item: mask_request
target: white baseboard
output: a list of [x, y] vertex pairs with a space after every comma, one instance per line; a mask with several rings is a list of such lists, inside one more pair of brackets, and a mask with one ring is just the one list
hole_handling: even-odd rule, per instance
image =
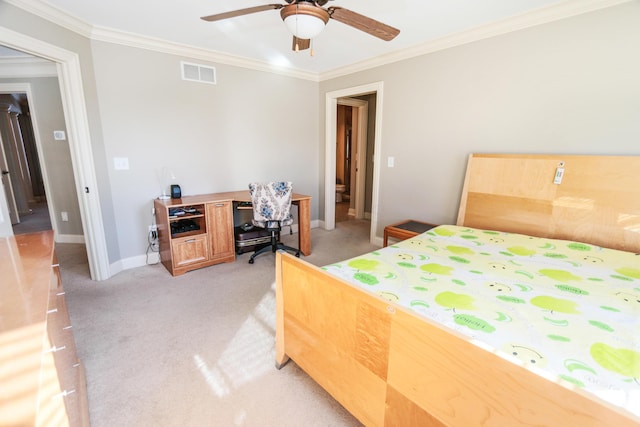
[[[110, 264], [110, 277], [122, 271], [147, 265], [159, 263], [159, 253], [154, 252], [149, 254], [147, 259], [147, 255], [138, 255], [120, 260]], [[311, 228], [318, 228], [324, 222], [317, 220], [313, 220], [310, 224]], [[292, 224], [292, 229], [294, 233], [298, 232], [298, 224]], [[285, 227], [284, 231], [288, 232], [288, 227]]]
[[53, 240], [57, 243], [72, 243], [85, 244], [85, 242], [84, 235], [75, 235], [61, 234], [57, 234]]
[[110, 264], [110, 277], [111, 277], [125, 270], [141, 267], [147, 265], [154, 265], [159, 263], [159, 252], [154, 252], [147, 255], [138, 255], [120, 260], [114, 263]]

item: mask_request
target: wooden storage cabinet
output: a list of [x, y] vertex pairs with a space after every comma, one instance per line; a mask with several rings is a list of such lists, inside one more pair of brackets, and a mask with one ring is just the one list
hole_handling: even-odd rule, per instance
[[225, 202], [207, 203], [207, 217], [208, 229], [212, 231], [209, 233], [210, 249], [210, 259], [222, 262], [235, 260], [235, 247], [233, 221], [233, 208], [231, 200]]
[[174, 268], [179, 268], [188, 266], [194, 264], [205, 263], [209, 260], [208, 249], [208, 239], [206, 233], [198, 235], [173, 239], [171, 244], [172, 248], [172, 263]]
[[[88, 403], [86, 388], [86, 378], [83, 364], [78, 357], [71, 323], [66, 303], [65, 292], [61, 281], [57, 262], [54, 261], [51, 277], [49, 303], [49, 308], [47, 314], [47, 331], [50, 348], [44, 352], [53, 355], [53, 361], [58, 378], [60, 390], [59, 395], [54, 395], [52, 399], [61, 399], [64, 403], [70, 426], [89, 426]], [[51, 419], [43, 419], [44, 425], [48, 425]]]
[[49, 231], [0, 238], [0, 289], [3, 299], [0, 315], [0, 414], [0, 426], [89, 426], [89, 416], [84, 368], [78, 357], [54, 250], [53, 232]]
[[161, 262], [173, 276], [180, 275], [192, 270], [224, 262], [231, 262], [235, 260], [233, 225], [232, 201], [228, 200], [194, 203], [189, 203], [189, 198], [166, 201], [160, 200], [154, 200]]

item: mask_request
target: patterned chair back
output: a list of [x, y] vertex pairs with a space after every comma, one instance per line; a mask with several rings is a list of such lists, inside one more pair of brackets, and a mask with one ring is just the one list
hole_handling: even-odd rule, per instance
[[292, 197], [292, 182], [270, 182], [268, 183], [250, 183], [249, 187], [253, 208], [253, 224], [260, 227], [267, 228], [278, 228], [292, 224], [293, 220], [290, 210]]

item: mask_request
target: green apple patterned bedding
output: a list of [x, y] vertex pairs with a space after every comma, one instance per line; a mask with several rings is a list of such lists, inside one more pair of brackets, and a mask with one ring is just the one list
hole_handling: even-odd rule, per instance
[[548, 377], [564, 380], [564, 384], [583, 389], [640, 417], [640, 255], [577, 242], [540, 238], [517, 234], [444, 225], [412, 238], [367, 254], [324, 267], [326, 271], [455, 330], [483, 346]]

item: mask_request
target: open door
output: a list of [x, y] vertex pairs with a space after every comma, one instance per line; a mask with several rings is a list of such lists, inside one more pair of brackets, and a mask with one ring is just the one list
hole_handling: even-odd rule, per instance
[[353, 198], [355, 202], [354, 206], [355, 210], [355, 219], [364, 219], [365, 194], [366, 188], [365, 184], [366, 168], [367, 129], [368, 125], [368, 102], [359, 99], [344, 97], [337, 100], [338, 105], [348, 106], [352, 107], [352, 115], [351, 119], [352, 127], [352, 133], [351, 150], [350, 154], [351, 158], [350, 180], [351, 184], [350, 189]]
[[[2, 132], [0, 132], [0, 166], [2, 186], [2, 197], [0, 197], [0, 214], [4, 213], [6, 216], [6, 221], [11, 229], [11, 225], [19, 223], [19, 215], [13, 191], [13, 189], [9, 174], [10, 173], [5, 153], [5, 145], [4, 143], [6, 138], [3, 137]], [[3, 235], [13, 235], [12, 231], [9, 233]]]
[[9, 213], [7, 205], [7, 201], [5, 193], [4, 185], [0, 185], [0, 238], [9, 236], [13, 235], [12, 225], [10, 220]]

